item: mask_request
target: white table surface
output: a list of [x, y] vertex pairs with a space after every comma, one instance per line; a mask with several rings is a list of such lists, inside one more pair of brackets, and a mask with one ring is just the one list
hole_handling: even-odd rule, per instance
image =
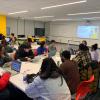
[[36, 49], [40, 46], [38, 45], [32, 45], [32, 47], [31, 45], [32, 49]]
[[28, 84], [27, 83], [23, 81], [23, 74], [19, 74], [14, 76], [13, 75], [10, 79], [10, 82], [16, 87], [22, 91], [25, 92], [25, 88], [26, 88]]
[[[31, 74], [34, 73], [35, 74], [39, 72], [42, 62], [42, 60], [47, 56], [38, 56], [37, 58], [36, 56], [36, 61], [34, 63], [28, 62], [22, 62], [21, 70], [20, 73], [14, 76], [11, 76], [10, 81], [13, 85], [22, 91], [25, 92], [25, 88], [26, 88], [28, 84], [25, 84], [27, 83], [23, 81], [23, 77], [27, 74]], [[61, 62], [60, 57], [61, 56], [57, 55], [52, 58], [54, 59], [56, 63], [59, 61]], [[71, 59], [76, 56], [72, 55], [71, 58]], [[3, 71], [1, 67], [0, 70], [1, 73]]]
[[[16, 87], [22, 91], [25, 92], [25, 89], [28, 84], [25, 84], [27, 83], [23, 81], [23, 77], [27, 74], [30, 74], [35, 73], [35, 74], [39, 72], [41, 65], [41, 63], [34, 63], [26, 62], [22, 62], [21, 70], [19, 74], [15, 75], [10, 77], [10, 82]], [[4, 73], [4, 69], [0, 68], [0, 74], [1, 76], [3, 71]]]
[[26, 88], [28, 84], [27, 83], [23, 81], [23, 77], [27, 74], [30, 74], [35, 73], [35, 74], [39, 72], [41, 66], [40, 65], [40, 64], [31, 63], [25, 62], [22, 63], [21, 72], [20, 73], [16, 75], [11, 77], [10, 80], [11, 83], [16, 87], [22, 91], [25, 92], [25, 88]]
[[[40, 46], [38, 45], [32, 44], [31, 48], [32, 46], [32, 49], [36, 49]], [[18, 49], [18, 45], [14, 45], [14, 48]]]

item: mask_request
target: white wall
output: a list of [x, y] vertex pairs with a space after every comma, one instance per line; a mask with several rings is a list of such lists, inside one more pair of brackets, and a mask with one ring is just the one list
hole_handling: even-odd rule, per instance
[[7, 27], [10, 27], [10, 33], [15, 33], [15, 35], [27, 35], [25, 36], [30, 35], [34, 35], [34, 28], [44, 28], [44, 22], [41, 22], [29, 20], [18, 19], [12, 18], [7, 18]]
[[[81, 22], [71, 21], [66, 22], [68, 21], [64, 22], [50, 22], [50, 27], [49, 38], [52, 39], [56, 40], [57, 42], [68, 43], [68, 40], [70, 40], [70, 43], [75, 44], [79, 44], [78, 40], [79, 41], [81, 42], [83, 39], [79, 38], [77, 38], [77, 27], [80, 25], [84, 25], [88, 24], [84, 21], [85, 22], [79, 21]], [[96, 39], [95, 40], [93, 39], [84, 39], [87, 40], [89, 46], [90, 46], [94, 43], [96, 43], [100, 44], [100, 38]], [[100, 27], [100, 21], [91, 21], [90, 25], [96, 25]], [[99, 35], [100, 37], [100, 34]], [[100, 48], [100, 45], [99, 46]]]
[[46, 37], [48, 37], [50, 33], [50, 24], [51, 23], [47, 22], [45, 24], [45, 33]]
[[10, 32], [13, 33], [17, 34], [17, 19], [13, 19], [7, 18], [7, 27], [10, 27]]
[[45, 23], [41, 22], [34, 22], [34, 27], [37, 28], [44, 28], [45, 27]]

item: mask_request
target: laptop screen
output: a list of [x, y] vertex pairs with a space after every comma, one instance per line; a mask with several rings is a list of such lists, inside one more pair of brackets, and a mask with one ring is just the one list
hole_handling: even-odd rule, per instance
[[21, 62], [17, 61], [12, 61], [11, 69], [17, 72], [20, 72], [21, 66]]
[[10, 40], [10, 38], [5, 38], [8, 43]]

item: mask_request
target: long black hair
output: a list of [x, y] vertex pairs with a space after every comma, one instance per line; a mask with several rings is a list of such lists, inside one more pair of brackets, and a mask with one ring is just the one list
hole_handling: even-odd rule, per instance
[[[41, 76], [39, 77], [43, 80], [47, 80], [49, 78], [56, 78], [61, 77], [61, 87], [63, 83], [63, 77], [66, 82], [66, 77], [65, 76], [58, 66], [56, 64], [52, 58], [46, 58], [44, 59], [43, 60], [40, 70], [37, 74], [31, 74], [27, 76], [34, 78], [31, 80], [35, 81], [34, 80], [37, 76]], [[29, 77], [29, 79], [30, 79], [30, 78]]]
[[61, 77], [61, 86], [63, 83], [63, 78], [66, 79], [65, 76], [58, 66], [56, 65], [55, 61], [51, 58], [45, 58], [42, 63], [41, 68], [39, 74], [39, 75], [41, 79], [45, 80], [49, 78], [54, 78]]

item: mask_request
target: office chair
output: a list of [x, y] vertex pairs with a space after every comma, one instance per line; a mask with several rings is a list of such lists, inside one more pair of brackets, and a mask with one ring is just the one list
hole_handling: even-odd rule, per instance
[[89, 86], [94, 80], [94, 75], [92, 75], [88, 81], [84, 81], [80, 83], [77, 89], [76, 96], [75, 100], [80, 100], [80, 98], [84, 97], [88, 94], [87, 93], [91, 92], [90, 86]]

